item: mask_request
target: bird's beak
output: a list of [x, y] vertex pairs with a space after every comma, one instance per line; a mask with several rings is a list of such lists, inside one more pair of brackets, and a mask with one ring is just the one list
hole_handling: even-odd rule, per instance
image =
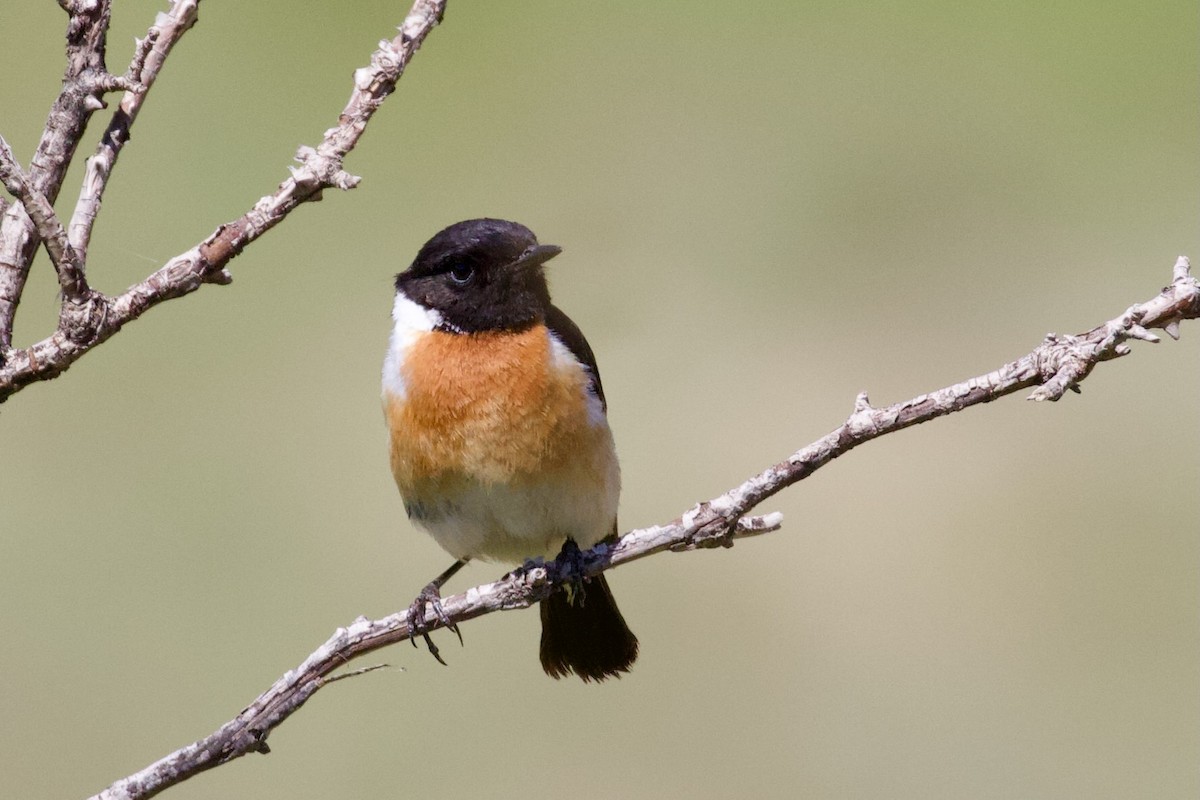
[[562, 248], [554, 245], [543, 245], [539, 244], [531, 247], [524, 251], [514, 264], [522, 269], [531, 269], [541, 265], [562, 252]]

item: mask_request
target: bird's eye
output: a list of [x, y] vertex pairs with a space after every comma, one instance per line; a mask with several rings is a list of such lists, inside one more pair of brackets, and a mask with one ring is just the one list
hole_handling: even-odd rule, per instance
[[458, 263], [450, 267], [448, 274], [451, 280], [454, 284], [462, 286], [471, 282], [475, 275], [474, 268], [470, 265]]

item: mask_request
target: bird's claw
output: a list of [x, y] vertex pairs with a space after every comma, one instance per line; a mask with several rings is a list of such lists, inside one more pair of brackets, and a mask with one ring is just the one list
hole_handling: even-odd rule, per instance
[[583, 554], [577, 544], [572, 539], [567, 539], [556, 559], [563, 570], [563, 582], [560, 587], [567, 595], [568, 601], [571, 605], [582, 604], [586, 597], [586, 580], [583, 576], [585, 561]]
[[437, 646], [432, 640], [429, 634], [429, 627], [425, 620], [425, 607], [428, 606], [442, 626], [456, 634], [461, 646], [464, 642], [458, 625], [447, 614], [441, 601], [440, 587], [437, 582], [432, 582], [421, 590], [408, 609], [407, 620], [411, 633], [410, 640], [415, 648], [417, 646], [416, 635], [420, 635], [424, 641], [430, 654], [442, 665], [446, 665]]

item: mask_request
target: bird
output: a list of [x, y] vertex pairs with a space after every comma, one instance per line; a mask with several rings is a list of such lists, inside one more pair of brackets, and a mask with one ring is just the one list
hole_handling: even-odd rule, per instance
[[[410, 266], [396, 276], [391, 332], [382, 372], [382, 401], [389, 434], [390, 466], [408, 518], [457, 560], [422, 590], [407, 612], [411, 631], [422, 634], [433, 656], [442, 661], [424, 626], [426, 607], [457, 633], [441, 606], [441, 587], [470, 560], [524, 563], [616, 540], [620, 471], [595, 355], [577, 324], [552, 303], [544, 267], [562, 248], [541, 243], [529, 228], [512, 221], [480, 217], [446, 226], [423, 245]], [[540, 602], [541, 633], [539, 656], [543, 670], [554, 679], [574, 674], [587, 683], [625, 674], [638, 656], [638, 641], [627, 625], [602, 574], [565, 583]]]

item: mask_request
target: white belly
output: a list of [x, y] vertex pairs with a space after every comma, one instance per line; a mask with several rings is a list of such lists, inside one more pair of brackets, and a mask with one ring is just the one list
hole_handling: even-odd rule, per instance
[[428, 531], [439, 544], [454, 557], [517, 562], [536, 557], [554, 557], [568, 536], [584, 549], [594, 545], [612, 532], [617, 509], [617, 484], [611, 483], [600, 491], [580, 492], [563, 483], [516, 486], [470, 482], [451, 492], [439, 492], [435, 498], [405, 497], [405, 505], [413, 522]]

